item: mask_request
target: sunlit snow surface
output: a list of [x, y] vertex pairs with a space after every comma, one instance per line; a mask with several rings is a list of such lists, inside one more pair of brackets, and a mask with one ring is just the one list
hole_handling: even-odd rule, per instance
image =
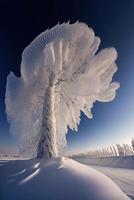
[[127, 157], [108, 157], [100, 159], [95, 158], [89, 159], [91, 158], [80, 158], [76, 159], [77, 161], [93, 168], [101, 172], [112, 179], [130, 198], [131, 196], [131, 199], [134, 199], [134, 158], [130, 156], [125, 156]]
[[[0, 200], [13, 200], [17, 199], [22, 200], [45, 200], [43, 199], [50, 200], [86, 200], [130, 200], [119, 188], [115, 183], [106, 176], [94, 169], [85, 165], [79, 163], [73, 160], [65, 158], [56, 158], [49, 161], [33, 159], [34, 160], [11, 160], [6, 162], [2, 161], [0, 162], [4, 164], [0, 168]], [[119, 174], [120, 170], [116, 173]]]
[[108, 176], [116, 183], [117, 183], [118, 186], [129, 196], [133, 199], [134, 199], [134, 171], [133, 169], [129, 169], [115, 168], [106, 167], [92, 166], [94, 168]]

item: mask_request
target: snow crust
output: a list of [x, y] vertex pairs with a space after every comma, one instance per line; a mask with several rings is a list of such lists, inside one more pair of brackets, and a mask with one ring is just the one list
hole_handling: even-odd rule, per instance
[[5, 200], [13, 199], [26, 200], [45, 200], [43, 199], [52, 200], [87, 200], [130, 200], [119, 188], [113, 181], [101, 173], [94, 169], [79, 163], [73, 160], [65, 158], [60, 158], [58, 157], [49, 161], [35, 159], [31, 160], [24, 160], [8, 161], [3, 164], [0, 169], [0, 199]]

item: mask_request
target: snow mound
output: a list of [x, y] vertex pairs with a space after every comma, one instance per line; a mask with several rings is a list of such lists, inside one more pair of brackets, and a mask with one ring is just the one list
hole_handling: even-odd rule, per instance
[[21, 160], [9, 161], [5, 162], [1, 161], [2, 165], [0, 168], [0, 199], [5, 200], [13, 200], [17, 199], [22, 200], [33, 200], [37, 199], [42, 200], [75, 200], [73, 199], [82, 200], [130, 200], [118, 187], [113, 181], [106, 176], [96, 170], [70, 159], [58, 157], [49, 161], [35, 159], [31, 160]]

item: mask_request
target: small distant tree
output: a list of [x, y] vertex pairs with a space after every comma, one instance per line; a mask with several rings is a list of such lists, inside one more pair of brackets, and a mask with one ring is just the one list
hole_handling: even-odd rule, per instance
[[131, 142], [132, 146], [134, 152], [134, 139], [133, 137]]
[[118, 150], [118, 154], [121, 156], [125, 155], [124, 148], [124, 147], [119, 144], [116, 145]]
[[111, 156], [114, 156], [114, 151], [111, 145], [110, 147], [109, 147], [111, 152]]
[[118, 154], [117, 150], [115, 146], [113, 146], [114, 156], [118, 156]]

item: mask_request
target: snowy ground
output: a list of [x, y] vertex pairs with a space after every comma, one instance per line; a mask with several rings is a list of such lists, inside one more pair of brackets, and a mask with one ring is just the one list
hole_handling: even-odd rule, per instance
[[0, 160], [0, 200], [47, 200], [101, 200], [130, 200], [111, 179], [94, 169], [85, 165], [79, 163], [71, 159], [65, 158], [56, 158], [49, 161], [35, 159], [31, 160]]
[[86, 163], [86, 165], [91, 167], [101, 172], [112, 179], [130, 198], [131, 196], [131, 199], [134, 199], [134, 169], [117, 168], [109, 167], [94, 166]]
[[107, 167], [91, 166], [92, 167], [99, 171], [108, 176], [116, 183], [117, 183], [118, 186], [130, 197], [132, 198], [130, 199], [134, 199], [134, 170], [130, 169], [114, 168]]

